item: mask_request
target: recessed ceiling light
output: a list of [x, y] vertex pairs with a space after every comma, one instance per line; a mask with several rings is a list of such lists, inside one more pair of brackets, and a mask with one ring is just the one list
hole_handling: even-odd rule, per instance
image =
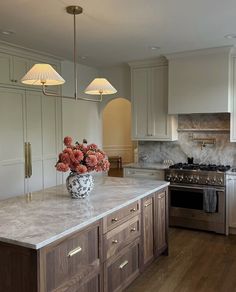
[[6, 35], [10, 35], [15, 34], [15, 32], [10, 30], [1, 30], [1, 34]]
[[236, 39], [236, 34], [228, 34], [224, 36], [225, 38], [230, 39]]
[[158, 46], [152, 45], [154, 46], [149, 46], [149, 49], [152, 50], [159, 50], [161, 48]]

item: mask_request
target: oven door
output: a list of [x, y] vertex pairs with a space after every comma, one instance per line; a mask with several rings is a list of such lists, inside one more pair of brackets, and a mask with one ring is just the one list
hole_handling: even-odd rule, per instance
[[169, 201], [170, 207], [169, 211], [170, 215], [170, 226], [177, 226], [193, 228], [205, 230], [209, 230], [221, 233], [225, 233], [225, 191], [224, 187], [216, 187], [217, 201], [216, 212], [212, 213], [208, 213], [203, 210], [204, 190], [204, 186], [175, 185], [170, 185], [169, 190]]

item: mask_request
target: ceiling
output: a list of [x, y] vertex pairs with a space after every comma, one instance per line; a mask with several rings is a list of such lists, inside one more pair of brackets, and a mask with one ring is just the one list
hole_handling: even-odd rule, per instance
[[[83, 7], [85, 13], [77, 16], [77, 27], [78, 53], [80, 57], [80, 62], [99, 67], [110, 66], [130, 61], [152, 58], [159, 55], [190, 50], [236, 44], [236, 39], [227, 39], [223, 37], [228, 34], [236, 33], [236, 0], [230, 0], [99, 0], [82, 0], [78, 1], [72, 0], [2, 0], [0, 4], [0, 30], [9, 30], [16, 33], [6, 36], [0, 33], [0, 40], [45, 52], [67, 59], [72, 60], [73, 56], [73, 17], [65, 12], [65, 7], [69, 5], [79, 5]], [[160, 50], [152, 50], [150, 46], [159, 46]]]

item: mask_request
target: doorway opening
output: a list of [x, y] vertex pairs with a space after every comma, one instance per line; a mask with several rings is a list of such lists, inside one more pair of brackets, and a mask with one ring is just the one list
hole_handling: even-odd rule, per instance
[[115, 98], [108, 103], [105, 107], [103, 111], [102, 117], [103, 129], [103, 150], [107, 153], [110, 163], [111, 163], [109, 172], [108, 173], [109, 176], [123, 176], [123, 165], [134, 161], [134, 144], [131, 139], [131, 102], [124, 98]]

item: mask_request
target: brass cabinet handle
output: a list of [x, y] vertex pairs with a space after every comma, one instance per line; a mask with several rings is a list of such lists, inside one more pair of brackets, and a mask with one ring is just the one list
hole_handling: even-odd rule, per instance
[[130, 209], [130, 212], [135, 212], [136, 210], [137, 209], [134, 208]]
[[28, 142], [28, 177], [30, 178], [32, 175], [32, 154], [31, 147], [31, 143]]
[[68, 257], [71, 257], [82, 251], [82, 249], [79, 245], [78, 247], [72, 250], [68, 253]]
[[25, 178], [28, 178], [29, 177], [28, 170], [28, 143], [26, 142], [24, 143], [24, 147], [25, 161]]
[[118, 218], [112, 218], [111, 221], [113, 222], [117, 222], [118, 220]]
[[113, 245], [114, 244], [117, 244], [118, 242], [118, 240], [112, 240]]
[[144, 205], [144, 207], [148, 207], [148, 206], [152, 205], [152, 203], [148, 203]]
[[128, 264], [128, 260], [126, 260], [121, 264], [120, 264], [119, 268], [122, 269]]
[[136, 230], [136, 228], [134, 227], [132, 228], [131, 228], [130, 232], [135, 232]]

